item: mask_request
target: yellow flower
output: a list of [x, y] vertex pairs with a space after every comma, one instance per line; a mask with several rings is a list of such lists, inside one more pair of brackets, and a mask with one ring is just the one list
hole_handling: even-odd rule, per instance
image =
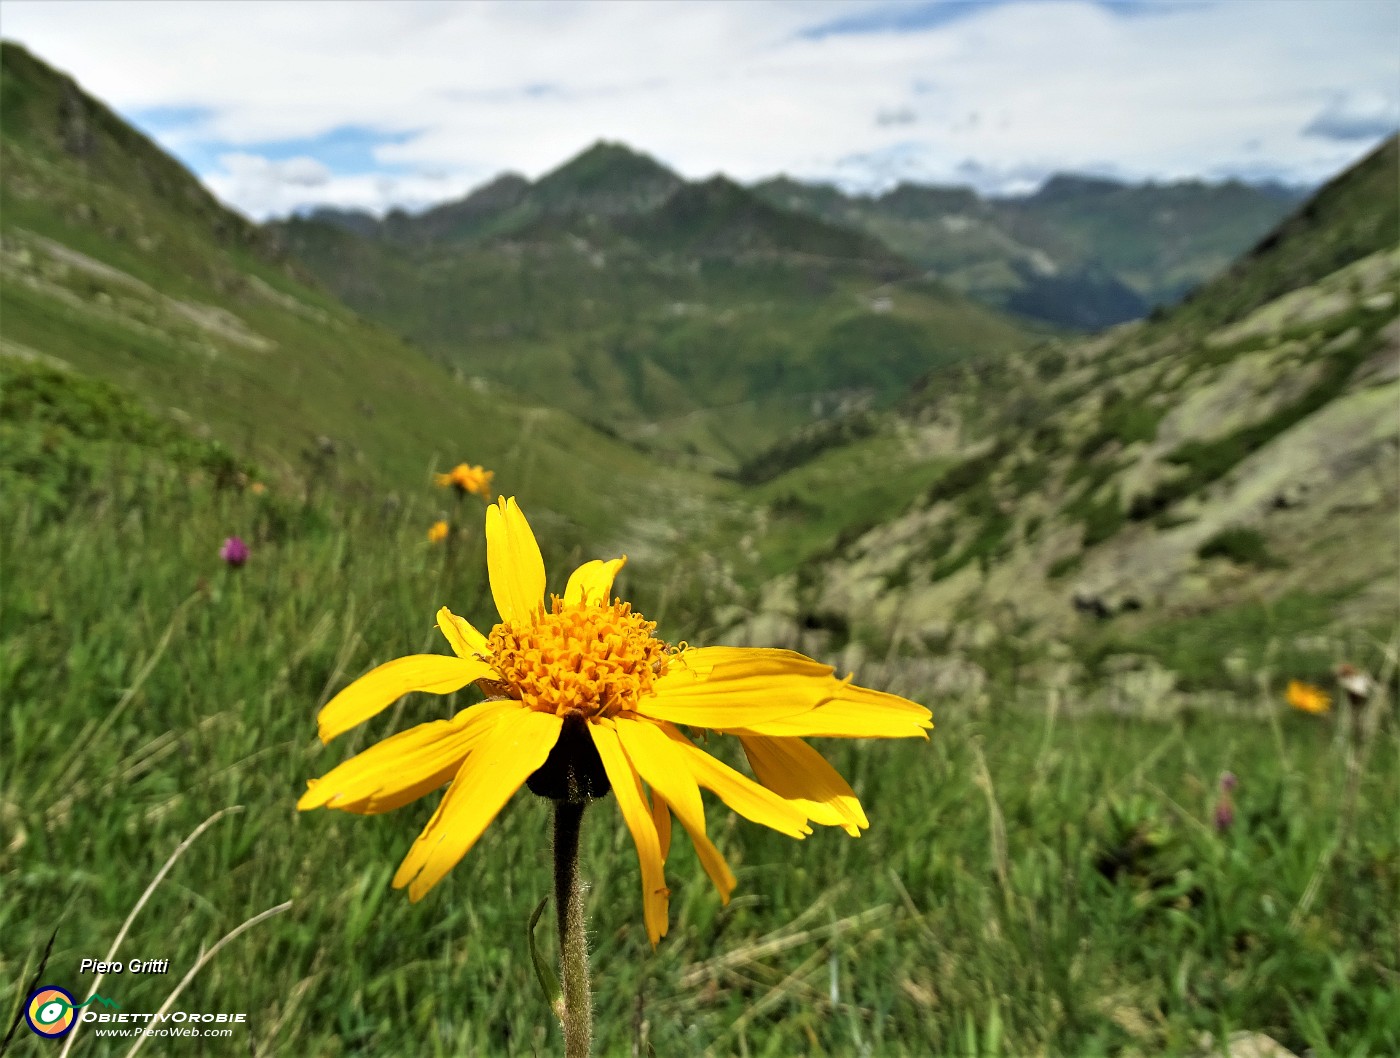
[[1310, 684], [1294, 679], [1289, 682], [1286, 695], [1288, 703], [1295, 708], [1313, 714], [1322, 714], [1330, 711], [1331, 701], [1330, 696], [1323, 690]]
[[[337, 694], [318, 715], [320, 737], [326, 742], [382, 711], [410, 690], [447, 695], [475, 682], [489, 698], [452, 716], [393, 735], [310, 783], [297, 808], [330, 807], [368, 815], [396, 809], [450, 782], [447, 792], [392, 880], [417, 902], [465, 855], [520, 785], [561, 800], [613, 792], [638, 850], [646, 931], [654, 945], [667, 931], [668, 893], [663, 879], [673, 812], [690, 835], [703, 867], [726, 902], [737, 881], [707, 833], [700, 789], [709, 789], [737, 814], [798, 839], [811, 832], [808, 822], [841, 827], [854, 837], [869, 824], [851, 788], [803, 737], [926, 737], [931, 713], [911, 701], [834, 678], [831, 668], [792, 651], [755, 648], [669, 646], [654, 636], [655, 625], [609, 594], [625, 558], [586, 562], [571, 574], [563, 595], [543, 604], [546, 579], [540, 549], [513, 497], [486, 509], [489, 584], [501, 619], [486, 636], [443, 606], [436, 620], [456, 655], [415, 655], [384, 663]], [[739, 736], [757, 782], [707, 754], [681, 728], [711, 728]]]
[[463, 463], [457, 465], [449, 473], [435, 475], [437, 485], [443, 487], [454, 487], [460, 492], [477, 494], [488, 500], [491, 498], [491, 485], [495, 472], [486, 470], [481, 466], [474, 466]]
[[250, 491], [256, 495], [262, 495], [266, 493], [266, 485], [260, 481], [253, 481], [250, 486]]
[[441, 542], [446, 539], [449, 534], [449, 524], [444, 520], [438, 520], [427, 530], [427, 538], [430, 544], [436, 544]]

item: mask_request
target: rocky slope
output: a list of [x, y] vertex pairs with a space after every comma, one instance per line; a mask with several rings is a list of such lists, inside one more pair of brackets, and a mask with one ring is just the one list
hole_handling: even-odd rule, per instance
[[[1031, 354], [935, 374], [903, 408], [854, 440], [828, 447], [765, 483], [767, 514], [739, 527], [754, 566], [777, 575], [759, 598], [731, 612], [735, 635], [909, 657], [974, 654], [998, 641], [1065, 645], [1087, 647], [1099, 658], [1117, 653], [1173, 654], [1163, 643], [1275, 605], [1284, 625], [1251, 629], [1252, 646], [1272, 637], [1285, 653], [1302, 639], [1368, 627], [1389, 634], [1397, 618], [1397, 513], [1400, 509], [1400, 256], [1395, 187], [1400, 165], [1394, 140], [1328, 186], [1226, 274], [1170, 313], [1084, 341], [1047, 343]], [[836, 505], [839, 482], [872, 473], [929, 481], [902, 509], [855, 513], [828, 524], [831, 536], [802, 550], [802, 525]], [[1221, 635], [1217, 657], [1206, 643], [1189, 665], [1224, 671], [1229, 637]]]

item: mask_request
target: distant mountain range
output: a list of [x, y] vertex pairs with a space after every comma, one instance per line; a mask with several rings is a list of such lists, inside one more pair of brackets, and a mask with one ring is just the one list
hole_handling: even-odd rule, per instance
[[[1154, 308], [1175, 303], [1191, 289], [1213, 277], [1286, 216], [1309, 193], [1306, 188], [1232, 181], [1129, 184], [1099, 177], [1064, 174], [1052, 176], [1034, 195], [985, 199], [968, 187], [902, 184], [880, 195], [848, 195], [834, 186], [777, 177], [749, 188], [768, 204], [868, 235], [933, 277], [981, 302], [1037, 322], [1091, 331], [1145, 316]], [[646, 214], [687, 182], [652, 159], [618, 144], [599, 143], [534, 185], [517, 174], [506, 174], [461, 199], [412, 215], [396, 210], [381, 220], [366, 212], [324, 208], [305, 215], [364, 237], [408, 245], [486, 237], [519, 228], [530, 217], [576, 213], [610, 217]]]
[[732, 469], [743, 459], [834, 407], [892, 400], [914, 380], [942, 365], [1026, 345], [1031, 327], [965, 298], [866, 233], [778, 206], [724, 177], [688, 183], [647, 156], [602, 142], [532, 184], [519, 177], [502, 177], [464, 199], [414, 216], [393, 212], [380, 222], [362, 214], [326, 210], [271, 226], [282, 245], [350, 306], [406, 336], [453, 369], [534, 400], [562, 407], [653, 451], [709, 469]]
[[1255, 186], [1235, 181], [1213, 184], [1197, 181], [1133, 185], [1095, 177], [1056, 175], [1029, 197], [982, 198], [969, 188], [902, 184], [879, 196], [849, 196], [828, 185], [806, 184], [783, 178], [763, 182], [753, 189], [771, 202], [867, 232], [949, 284], [979, 301], [1041, 321], [1092, 331], [1143, 316], [1156, 307], [1173, 303], [1194, 287], [1213, 277], [1279, 222], [1307, 193], [1275, 184]]

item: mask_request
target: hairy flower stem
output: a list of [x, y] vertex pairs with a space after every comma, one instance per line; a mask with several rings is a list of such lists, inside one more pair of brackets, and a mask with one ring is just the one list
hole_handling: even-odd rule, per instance
[[591, 1048], [591, 1025], [592, 1015], [587, 943], [584, 923], [582, 891], [578, 874], [578, 852], [582, 817], [586, 802], [555, 801], [554, 834], [553, 842], [555, 895], [561, 956], [563, 1003], [562, 1021], [564, 1033], [566, 1058], [587, 1058]]

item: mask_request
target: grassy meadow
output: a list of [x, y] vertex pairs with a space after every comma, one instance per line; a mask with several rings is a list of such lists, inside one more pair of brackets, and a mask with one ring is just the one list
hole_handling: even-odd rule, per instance
[[[429, 546], [424, 532], [443, 500], [426, 481], [401, 506], [246, 489], [221, 455], [156, 435], [100, 441], [54, 425], [26, 452], [8, 444], [0, 466], [5, 502], [0, 638], [6, 737], [0, 745], [0, 1001], [8, 1031], [57, 931], [41, 980], [87, 995], [79, 960], [102, 957], [162, 864], [205, 820], [228, 809], [181, 854], [135, 920], [116, 958], [169, 958], [170, 976], [109, 976], [101, 989], [129, 1010], [154, 1011], [203, 951], [248, 918], [290, 900], [291, 907], [229, 941], [181, 993], [180, 1009], [248, 1012], [232, 1040], [180, 1040], [180, 1055], [527, 1055], [560, 1053], [560, 1033], [535, 984], [524, 931], [533, 908], [550, 889], [549, 807], [522, 790], [449, 877], [416, 906], [388, 883], [435, 799], [375, 818], [293, 809], [306, 782], [378, 738], [469, 703], [417, 694], [325, 749], [317, 741], [314, 713], [329, 696], [372, 665], [410, 652], [447, 652], [432, 619], [443, 603], [487, 628], [495, 617], [486, 583], [480, 502], [469, 496], [451, 547]], [[1400, 1054], [1400, 738], [1391, 717], [1310, 716], [1285, 709], [1280, 670], [1232, 707], [1155, 719], [1078, 708], [1075, 698], [1010, 687], [990, 705], [914, 693], [935, 712], [931, 741], [818, 744], [859, 792], [873, 826], [859, 841], [825, 828], [799, 843], [744, 822], [711, 799], [710, 831], [740, 880], [724, 908], [681, 834], [671, 848], [671, 932], [653, 952], [643, 929], [636, 852], [611, 797], [584, 816], [598, 1055], [1194, 1055], [1204, 1033], [1264, 1032], [1301, 1056]], [[669, 640], [707, 641], [662, 577], [630, 568], [618, 584]], [[591, 549], [553, 537], [539, 528], [553, 589]], [[1219, 776], [1237, 775], [1232, 826], [1216, 829]], [[76, 1054], [125, 1054], [131, 1043], [99, 1039], [84, 1025]], [[246, 567], [225, 568], [218, 546], [235, 533], [251, 544]], [[19, 1025], [15, 1054], [44, 1049]], [[1384, 644], [1360, 660], [1381, 669]]]

